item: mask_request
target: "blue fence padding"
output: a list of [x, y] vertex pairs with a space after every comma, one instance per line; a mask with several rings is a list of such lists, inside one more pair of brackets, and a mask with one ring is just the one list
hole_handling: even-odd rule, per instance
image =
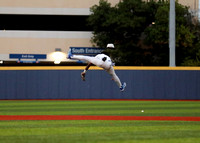
[[121, 93], [115, 82], [111, 80], [109, 74], [102, 70], [89, 70], [86, 75], [86, 82], [82, 81], [80, 77], [81, 70], [0, 70], [0, 99], [200, 99], [200, 72], [194, 70], [188, 71], [190, 70], [116, 70], [117, 74], [123, 83], [124, 80], [127, 84], [126, 90]]

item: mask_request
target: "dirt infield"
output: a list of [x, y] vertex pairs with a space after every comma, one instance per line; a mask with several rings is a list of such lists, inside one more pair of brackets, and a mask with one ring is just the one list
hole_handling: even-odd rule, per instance
[[200, 121], [200, 117], [182, 117], [164, 116], [94, 116], [70, 115], [0, 115], [0, 120], [144, 120], [161, 121]]

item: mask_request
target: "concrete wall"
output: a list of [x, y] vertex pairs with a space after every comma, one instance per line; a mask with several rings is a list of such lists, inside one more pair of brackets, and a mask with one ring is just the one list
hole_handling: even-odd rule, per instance
[[16, 67], [1, 67], [0, 70], [0, 99], [200, 99], [200, 68], [164, 68], [152, 67], [148, 68], [142, 67], [115, 67], [117, 74], [123, 83], [124, 80], [127, 84], [127, 88], [124, 92], [120, 92], [116, 84], [111, 79], [109, 75], [104, 71], [96, 67], [92, 67], [87, 73], [85, 82], [81, 81], [80, 74], [85, 67]]
[[[85, 32], [81, 31], [25, 31], [13, 30], [15, 31], [4, 29], [6, 30], [0, 30], [0, 44], [1, 42], [0, 51], [0, 60], [13, 61], [13, 59], [9, 59], [9, 54], [47, 54], [47, 59], [43, 61], [55, 61], [51, 56], [51, 52], [55, 52], [55, 48], [59, 48], [65, 53], [68, 51], [69, 47], [92, 47], [92, 43], [90, 42], [92, 35], [92, 31]], [[20, 14], [53, 15], [89, 15], [90, 13], [89, 8], [94, 5], [99, 3], [99, 0], [0, 0], [0, 14]], [[114, 5], [120, 1], [118, 0], [107, 0]], [[63, 61], [68, 61], [67, 59], [63, 59]]]
[[199, 0], [178, 0], [178, 2], [184, 5], [189, 6], [191, 10], [196, 10], [196, 11], [199, 9], [198, 4], [199, 6]]
[[[99, 0], [67, 0], [13, 0], [0, 0], [0, 6], [7, 7], [30, 7], [49, 8], [88, 8], [94, 5], [99, 3]], [[107, 0], [108, 2], [113, 4], [114, 5], [120, 1], [121, 0]]]
[[[54, 61], [54, 60], [51, 56], [51, 54], [56, 51], [54, 49], [59, 48], [63, 51], [61, 52], [67, 53], [70, 46], [71, 47], [91, 47], [92, 45], [90, 42], [91, 36], [92, 38], [92, 33], [90, 32], [72, 32], [62, 31], [58, 32], [54, 31], [0, 31], [0, 44], [1, 42], [0, 51], [0, 60], [5, 60], [9, 61], [14, 59], [9, 59], [9, 54], [47, 54], [47, 61]], [[63, 61], [67, 61], [66, 57]]]

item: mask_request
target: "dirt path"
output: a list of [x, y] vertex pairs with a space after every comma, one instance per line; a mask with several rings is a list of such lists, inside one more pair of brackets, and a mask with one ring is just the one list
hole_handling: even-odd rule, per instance
[[78, 115], [0, 115], [0, 120], [144, 120], [161, 121], [200, 121], [200, 117], [182, 117], [164, 116], [96, 116]]

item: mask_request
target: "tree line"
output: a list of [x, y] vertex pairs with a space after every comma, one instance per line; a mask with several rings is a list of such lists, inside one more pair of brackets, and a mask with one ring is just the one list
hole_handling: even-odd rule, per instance
[[[106, 50], [115, 62], [117, 65], [138, 66], [169, 66], [169, 1], [163, 0], [151, 0], [147, 1], [137, 0], [123, 0], [114, 6], [111, 6], [111, 4], [105, 0], [100, 0], [98, 5], [95, 5], [90, 8], [91, 14], [87, 20], [88, 24], [92, 29], [94, 35], [91, 40], [94, 45], [100, 47], [105, 47], [107, 43], [111, 43], [115, 44], [115, 50], [108, 49]], [[189, 7], [182, 5], [176, 1], [176, 66], [200, 66], [200, 25], [197, 16], [190, 11]]]

